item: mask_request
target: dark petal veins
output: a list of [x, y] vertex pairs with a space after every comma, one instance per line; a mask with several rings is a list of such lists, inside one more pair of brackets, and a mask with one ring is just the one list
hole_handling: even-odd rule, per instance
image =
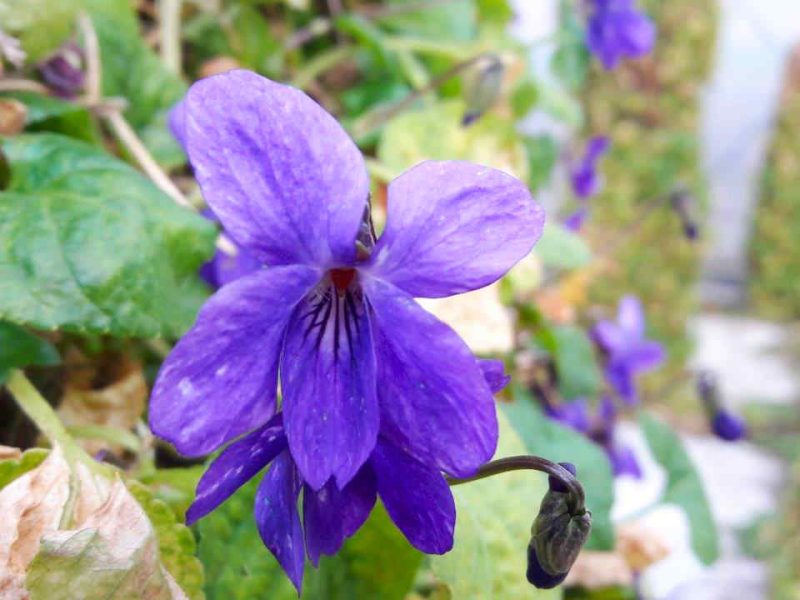
[[356, 283], [340, 291], [328, 279], [299, 304], [287, 330], [281, 374], [287, 435], [292, 454], [304, 479], [313, 489], [318, 490], [333, 476], [341, 489], [356, 475], [374, 447], [378, 429], [375, 359], [369, 318], [361, 291]]
[[297, 502], [302, 483], [289, 453], [285, 451], [276, 458], [264, 477], [258, 488], [255, 501], [254, 514], [260, 536], [265, 545], [273, 554], [300, 594], [302, 587], [305, 554], [302, 528], [297, 508]]
[[282, 415], [278, 414], [263, 427], [230, 444], [211, 464], [198, 483], [195, 499], [186, 514], [186, 524], [190, 525], [216, 508], [269, 463], [279, 453], [286, 448], [286, 438], [283, 430]]

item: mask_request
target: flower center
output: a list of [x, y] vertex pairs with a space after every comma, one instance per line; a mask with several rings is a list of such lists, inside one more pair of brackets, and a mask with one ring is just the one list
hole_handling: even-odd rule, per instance
[[356, 273], [355, 269], [349, 268], [345, 268], [343, 269], [332, 269], [330, 272], [330, 278], [338, 294], [342, 295], [347, 289], [353, 281]]

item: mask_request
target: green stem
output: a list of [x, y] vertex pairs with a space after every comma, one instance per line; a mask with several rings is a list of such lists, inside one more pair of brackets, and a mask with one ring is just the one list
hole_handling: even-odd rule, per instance
[[452, 486], [471, 482], [494, 476], [503, 473], [519, 470], [534, 470], [546, 473], [562, 482], [568, 490], [570, 499], [570, 514], [575, 515], [586, 513], [585, 502], [585, 496], [583, 488], [579, 481], [561, 465], [537, 456], [524, 455], [501, 458], [483, 465], [474, 476], [466, 478], [448, 478], [448, 483]]

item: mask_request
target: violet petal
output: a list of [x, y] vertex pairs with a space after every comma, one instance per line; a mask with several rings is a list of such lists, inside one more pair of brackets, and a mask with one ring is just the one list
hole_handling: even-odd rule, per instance
[[512, 266], [529, 252], [542, 233], [544, 221], [544, 211], [532, 198], [526, 186], [515, 178], [501, 171], [462, 161], [426, 161], [406, 171], [390, 184], [388, 190], [388, 210], [386, 227], [374, 250], [371, 268], [377, 275], [416, 297], [443, 297], [483, 287], [503, 276]]
[[189, 526], [216, 508], [269, 463], [279, 453], [286, 448], [286, 439], [284, 434], [281, 415], [277, 414], [263, 427], [230, 444], [210, 465], [201, 478], [197, 486], [195, 498], [186, 514], [186, 522]]
[[424, 463], [456, 476], [463, 477], [471, 475], [495, 453], [498, 430], [494, 398], [481, 369], [469, 348], [451, 328], [420, 307], [413, 299], [390, 284], [377, 280], [369, 280], [364, 286], [373, 311], [373, 327], [378, 364], [381, 431], [392, 443]]
[[361, 153], [334, 118], [300, 90], [273, 82], [250, 71], [234, 70], [198, 81], [190, 89], [184, 101], [184, 129], [185, 147], [206, 201], [213, 209], [229, 235], [263, 262], [272, 265], [299, 263], [327, 267], [337, 264], [352, 264], [355, 259], [355, 239], [368, 201], [369, 179]]
[[295, 266], [264, 269], [220, 289], [203, 307], [194, 326], [177, 344], [162, 365], [151, 396], [149, 418], [151, 428], [156, 435], [174, 444], [178, 451], [187, 456], [201, 456], [211, 452], [223, 444], [266, 423], [275, 411], [278, 362], [284, 333], [295, 305], [318, 280], [319, 274], [311, 268]]
[[440, 473], [425, 466], [390, 443], [380, 440], [371, 459], [377, 478], [378, 492], [390, 517], [414, 547], [427, 554], [442, 554], [452, 549], [456, 515], [455, 504], [448, 484]]
[[379, 419], [376, 385], [375, 355], [366, 306], [358, 288], [350, 288], [342, 295], [333, 284], [320, 286], [299, 304], [287, 331], [281, 373], [287, 436], [293, 457], [307, 484], [318, 490], [334, 475], [340, 488], [348, 483], [368, 458], [377, 438]]

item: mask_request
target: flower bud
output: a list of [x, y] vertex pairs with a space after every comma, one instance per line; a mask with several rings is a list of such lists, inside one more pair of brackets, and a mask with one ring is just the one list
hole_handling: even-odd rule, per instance
[[[591, 528], [591, 514], [582, 507], [574, 513], [572, 507], [574, 499], [570, 498], [569, 488], [559, 479], [550, 475], [549, 488], [543, 499], [537, 516], [531, 528], [531, 538], [528, 548], [528, 567], [526, 575], [529, 582], [536, 587], [542, 589], [550, 589], [563, 582], [587, 539]], [[574, 475], [575, 467], [567, 462], [560, 464]]]
[[500, 58], [492, 53], [478, 59], [473, 67], [472, 72], [465, 80], [465, 99], [467, 106], [466, 111], [462, 119], [462, 125], [466, 127], [478, 120], [487, 110], [491, 108], [498, 98], [501, 90], [504, 72], [504, 67]]
[[712, 371], [703, 371], [698, 374], [696, 384], [698, 394], [702, 401], [710, 422], [711, 429], [716, 436], [725, 441], [738, 441], [747, 435], [746, 423], [739, 417], [725, 408], [722, 401], [716, 376]]
[[44, 60], [38, 65], [38, 69], [48, 87], [59, 96], [69, 98], [77, 95], [83, 87], [85, 80], [83, 51], [75, 42], [71, 41], [62, 45], [59, 49]]
[[685, 235], [687, 239], [694, 241], [699, 238], [699, 227], [695, 217], [696, 209], [696, 202], [693, 195], [682, 186], [672, 192], [670, 196], [670, 202], [673, 209], [679, 218]]

